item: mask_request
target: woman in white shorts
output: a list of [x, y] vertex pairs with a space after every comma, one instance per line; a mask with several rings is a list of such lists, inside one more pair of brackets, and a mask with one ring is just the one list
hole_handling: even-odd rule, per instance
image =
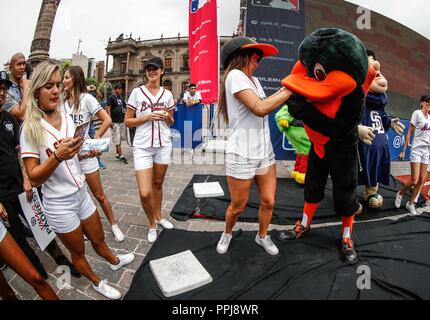
[[226, 213], [226, 226], [217, 246], [218, 253], [223, 254], [227, 252], [232, 236], [232, 231], [239, 215], [243, 212], [247, 205], [250, 190], [253, 182], [257, 185], [260, 199], [259, 218], [259, 231], [254, 241], [261, 246], [271, 255], [276, 255], [280, 252], [268, 235], [268, 231], [275, 201], [276, 185], [276, 174], [275, 157], [270, 137], [268, 115], [290, 97], [291, 92], [284, 88], [267, 98], [257, 78], [252, 76], [257, 67], [259, 62], [262, 57], [278, 54], [278, 50], [273, 46], [266, 44], [260, 44], [246, 37], [236, 37], [225, 44], [221, 53], [221, 62], [225, 71], [224, 81], [222, 82], [219, 106], [219, 112], [229, 124], [229, 135], [227, 147], [226, 166], [226, 172], [231, 198], [231, 203]]
[[[61, 110], [70, 115], [74, 123], [75, 127], [83, 123], [90, 121], [95, 114], [101, 121], [101, 125], [95, 135], [95, 139], [100, 139], [111, 125], [112, 121], [108, 114], [93, 96], [89, 94], [86, 87], [84, 74], [82, 68], [78, 66], [72, 66], [65, 72], [63, 82], [63, 89], [65, 94], [65, 98], [61, 105]], [[122, 242], [125, 238], [118, 226], [115, 220], [111, 204], [109, 200], [106, 196], [103, 189], [100, 176], [99, 165], [97, 158], [81, 158], [80, 163], [83, 171], [86, 177], [86, 181], [92, 193], [99, 203], [109, 222], [116, 242]]]
[[137, 127], [133, 143], [134, 149], [134, 162], [141, 203], [149, 221], [148, 241], [152, 243], [156, 241], [157, 235], [156, 229], [158, 224], [167, 229], [172, 229], [173, 225], [161, 216], [161, 208], [163, 191], [162, 187], [167, 169], [171, 161], [172, 151], [172, 142], [170, 126], [174, 123], [173, 117], [174, 99], [172, 93], [161, 86], [161, 80], [164, 69], [162, 58], [154, 57], [148, 60], [145, 66], [145, 70], [148, 83], [134, 89], [129, 97], [125, 119], [125, 125], [130, 128]]
[[[96, 208], [85, 187], [85, 176], [82, 172], [77, 155], [80, 149], [82, 142], [80, 137], [74, 138], [75, 127], [71, 118], [59, 110], [61, 79], [59, 66], [49, 61], [39, 64], [34, 71], [28, 97], [26, 115], [20, 139], [22, 158], [31, 183], [35, 187], [42, 185], [42, 191], [44, 198], [45, 215], [50, 226], [71, 254], [72, 261], [76, 269], [91, 281], [94, 289], [106, 297], [112, 299], [118, 299], [122, 296], [119, 291], [107, 284], [107, 280], [101, 280], [92, 270], [85, 256], [84, 234], [88, 238], [96, 252], [110, 263], [110, 268], [115, 271], [134, 260], [134, 254], [114, 255], [106, 244], [101, 221]], [[90, 156], [94, 157], [97, 152], [92, 151]]]
[[418, 198], [420, 190], [426, 181], [430, 152], [430, 119], [429, 115], [430, 105], [430, 95], [423, 95], [420, 100], [420, 110], [416, 110], [412, 115], [408, 132], [403, 146], [403, 150], [399, 156], [400, 160], [404, 159], [406, 149], [413, 133], [414, 133], [414, 137], [411, 149], [410, 159], [411, 171], [411, 178], [402, 188], [397, 194], [395, 200], [395, 207], [400, 208], [402, 201], [403, 194], [408, 190], [411, 189], [411, 196], [405, 207], [412, 215], [418, 215], [413, 201]]
[[[45, 300], [58, 300], [58, 297], [48, 283], [38, 272], [8, 232], [0, 219], [0, 258], [22, 278], [33, 287], [40, 297]], [[16, 300], [17, 298], [13, 290], [9, 285], [2, 272], [0, 270], [0, 297], [4, 300]], [[0, 203], [0, 217], [7, 214], [3, 206]]]

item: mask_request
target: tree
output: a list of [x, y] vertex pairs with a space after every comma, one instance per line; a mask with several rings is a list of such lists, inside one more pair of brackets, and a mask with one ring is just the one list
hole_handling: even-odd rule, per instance
[[64, 77], [64, 73], [72, 66], [72, 62], [70, 60], [66, 60], [66, 61], [61, 62], [60, 66], [60, 70], [62, 78]]
[[86, 79], [86, 84], [87, 86], [94, 85], [96, 87], [100, 86], [99, 85], [96, 79], [97, 78], [91, 77]]

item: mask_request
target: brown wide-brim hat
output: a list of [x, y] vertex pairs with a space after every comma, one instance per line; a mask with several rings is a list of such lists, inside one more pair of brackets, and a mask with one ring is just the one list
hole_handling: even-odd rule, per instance
[[221, 63], [224, 69], [228, 69], [227, 68], [231, 60], [234, 56], [236, 54], [241, 50], [250, 49], [255, 49], [262, 53], [262, 57], [266, 57], [275, 55], [279, 53], [279, 50], [275, 46], [268, 44], [262, 43], [258, 43], [254, 40], [248, 37], [240, 36], [232, 39], [225, 43], [221, 51]]

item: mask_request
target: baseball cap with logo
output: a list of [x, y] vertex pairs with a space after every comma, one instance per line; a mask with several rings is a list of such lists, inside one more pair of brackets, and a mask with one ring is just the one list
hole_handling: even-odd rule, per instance
[[162, 68], [164, 67], [162, 59], [158, 57], [150, 57], [152, 58], [148, 59], [145, 65], [145, 71], [149, 66], [153, 66], [160, 69], [164, 69]]
[[10, 81], [9, 76], [5, 71], [0, 71], [0, 83], [5, 83], [9, 89], [12, 85], [12, 82]]

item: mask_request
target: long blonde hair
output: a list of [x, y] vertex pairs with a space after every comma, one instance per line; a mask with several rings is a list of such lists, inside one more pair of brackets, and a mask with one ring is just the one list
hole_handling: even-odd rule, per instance
[[38, 104], [38, 98], [39, 90], [48, 83], [53, 73], [60, 70], [58, 65], [50, 61], [44, 61], [35, 68], [32, 75], [27, 102], [27, 107], [22, 129], [26, 142], [34, 147], [39, 148], [45, 144], [46, 140], [46, 132], [42, 124], [41, 120], [46, 118], [45, 114], [40, 108]]
[[243, 68], [249, 65], [251, 58], [252, 53], [256, 51], [250, 50], [240, 50], [231, 60], [226, 70], [221, 84], [219, 101], [218, 114], [217, 112], [218, 117], [222, 117], [227, 124], [229, 121], [227, 110], [226, 97], [226, 92], [225, 83], [229, 73], [234, 69], [243, 70]]

